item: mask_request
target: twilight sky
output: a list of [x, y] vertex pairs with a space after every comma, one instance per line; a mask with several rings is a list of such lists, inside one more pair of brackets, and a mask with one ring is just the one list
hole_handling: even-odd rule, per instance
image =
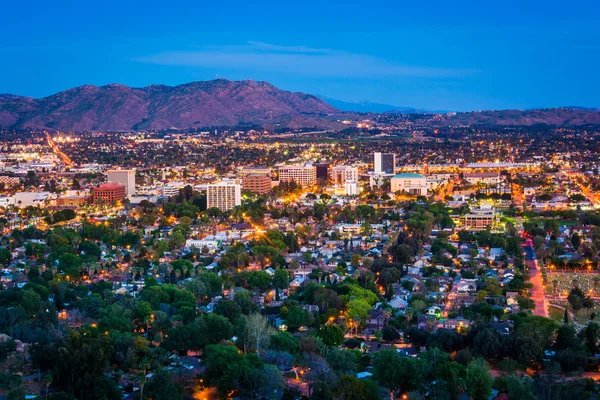
[[539, 0], [373, 1], [242, 1], [214, 2], [201, 1], [108, 0], [100, 1], [9, 1], [1, 7], [3, 17], [0, 26], [0, 92], [41, 97], [78, 85], [120, 83], [138, 87], [158, 83], [171, 85], [216, 78], [265, 80], [283, 89], [311, 93], [347, 101], [368, 101], [421, 108], [453, 110], [554, 107], [574, 105], [600, 107], [600, 31], [598, 27], [600, 0]]

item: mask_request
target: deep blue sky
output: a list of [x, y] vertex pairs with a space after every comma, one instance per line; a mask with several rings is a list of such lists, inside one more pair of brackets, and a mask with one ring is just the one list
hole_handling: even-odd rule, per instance
[[1, 7], [0, 40], [0, 92], [42, 97], [77, 85], [119, 83], [136, 86], [160, 83], [172, 85], [216, 78], [266, 80], [283, 89], [306, 92], [348, 101], [369, 101], [422, 108], [456, 110], [545, 107], [573, 105], [600, 107], [600, 31], [599, 27], [600, 1], [509, 0], [431, 1], [232, 1], [131, 1], [8, 1]]

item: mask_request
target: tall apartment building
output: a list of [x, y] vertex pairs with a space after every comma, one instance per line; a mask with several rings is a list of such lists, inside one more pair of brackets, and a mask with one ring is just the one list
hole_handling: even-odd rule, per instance
[[242, 184], [242, 188], [256, 194], [265, 194], [270, 192], [272, 187], [271, 183], [271, 179], [266, 175], [260, 174], [247, 174], [243, 179]]
[[107, 182], [112, 183], [116, 183], [124, 185], [125, 189], [126, 197], [135, 195], [136, 190], [135, 179], [135, 169], [123, 170], [107, 170]]
[[359, 178], [358, 173], [358, 168], [356, 167], [342, 165], [340, 166], [336, 166], [331, 169], [331, 174], [333, 183], [338, 185], [342, 185], [348, 182], [358, 182]]
[[374, 172], [377, 173], [395, 174], [395, 166], [396, 165], [395, 158], [395, 153], [388, 153], [374, 152]]
[[301, 165], [296, 165], [281, 167], [279, 169], [279, 182], [289, 182], [293, 181], [298, 184], [302, 186], [310, 186], [316, 184], [316, 167], [310, 163], [308, 163]]
[[207, 208], [216, 207], [223, 211], [228, 210], [236, 206], [241, 205], [241, 185], [231, 180], [223, 180], [222, 182], [207, 185]]
[[126, 194], [126, 186], [122, 184], [118, 183], [104, 183], [106, 184], [101, 184], [97, 187], [92, 189], [92, 199], [94, 203], [102, 202], [103, 203], [111, 203], [114, 201], [118, 201], [123, 200], [127, 197]]

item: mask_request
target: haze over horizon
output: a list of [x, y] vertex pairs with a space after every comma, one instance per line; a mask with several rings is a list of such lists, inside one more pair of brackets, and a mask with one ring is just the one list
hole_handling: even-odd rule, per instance
[[574, 106], [600, 107], [596, 95], [600, 87], [595, 67], [600, 59], [600, 35], [595, 26], [600, 4], [592, 1], [579, 1], [577, 7], [565, 8], [563, 3], [534, 1], [524, 4], [513, 0], [491, 5], [470, 0], [452, 4], [435, 1], [427, 5], [403, 4], [399, 13], [397, 3], [385, 1], [372, 8], [353, 1], [340, 4], [305, 3], [302, 8], [273, 2], [256, 5], [233, 1], [226, 8], [215, 5], [201, 6], [187, 0], [164, 9], [159, 2], [105, 2], [102, 7], [63, 1], [52, 3], [33, 1], [26, 6], [14, 3], [4, 7], [10, 17], [0, 28], [0, 92], [40, 98], [83, 84], [101, 85], [119, 83], [137, 87], [159, 84], [174, 85], [219, 77], [234, 80], [252, 79], [266, 81], [282, 89], [314, 94], [348, 102], [366, 101], [421, 109], [468, 110]]

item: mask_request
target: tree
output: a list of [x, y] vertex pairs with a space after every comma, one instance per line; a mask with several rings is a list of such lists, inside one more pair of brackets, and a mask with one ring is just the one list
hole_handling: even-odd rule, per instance
[[382, 339], [388, 342], [393, 342], [399, 339], [400, 338], [400, 334], [398, 332], [394, 327], [390, 325], [386, 325], [382, 330]]
[[535, 397], [532, 379], [528, 376], [519, 377], [515, 375], [512, 375], [507, 378], [508, 396], [509, 400], [535, 400]]
[[584, 292], [578, 287], [572, 288], [567, 298], [568, 301], [576, 315], [577, 315], [577, 311], [583, 308], [583, 303], [585, 296]]
[[233, 346], [227, 346], [211, 345], [206, 347], [204, 357], [206, 368], [206, 376], [209, 384], [216, 386], [218, 390], [221, 394], [226, 394], [240, 387], [240, 381], [249, 369], [248, 360]]
[[295, 354], [298, 352], [299, 346], [297, 339], [288, 332], [279, 332], [270, 336], [270, 347], [278, 351], [286, 352], [291, 354]]
[[482, 357], [470, 362], [466, 369], [466, 376], [465, 380], [466, 386], [466, 390], [472, 400], [484, 400], [488, 399], [491, 393], [492, 384], [493, 380], [487, 363]]
[[436, 374], [445, 384], [443, 388], [452, 400], [457, 399], [461, 393], [465, 392], [465, 383], [466, 367], [456, 362], [443, 362], [437, 366]]
[[574, 348], [579, 345], [575, 330], [572, 326], [568, 325], [562, 325], [557, 331], [555, 345], [556, 351], [564, 350], [570, 348]]
[[321, 338], [326, 345], [333, 346], [338, 346], [342, 344], [344, 340], [344, 334], [341, 328], [336, 325], [330, 324], [322, 325], [317, 332], [317, 336]]
[[144, 396], [141, 398], [150, 400], [155, 399], [159, 399], [172, 400], [181, 399], [181, 388], [173, 383], [172, 376], [164, 371], [158, 371], [145, 385]]
[[265, 317], [257, 313], [255, 313], [248, 316], [247, 323], [247, 330], [248, 340], [250, 345], [256, 352], [260, 354], [262, 349], [266, 346], [273, 332], [272, 328], [269, 324]]
[[393, 400], [396, 394], [399, 390], [406, 392], [419, 389], [423, 377], [423, 373], [421, 364], [421, 360], [400, 356], [395, 349], [385, 349], [377, 353], [373, 359], [374, 377], [377, 382], [389, 391], [390, 399]]
[[347, 375], [343, 375], [338, 381], [335, 386], [333, 390], [334, 395], [335, 399], [346, 400], [374, 400], [369, 391], [365, 383], [354, 377]]
[[289, 275], [287, 271], [282, 269], [278, 269], [280, 270], [276, 270], [273, 276], [273, 285], [275, 288], [280, 290], [285, 289], [289, 286]]

